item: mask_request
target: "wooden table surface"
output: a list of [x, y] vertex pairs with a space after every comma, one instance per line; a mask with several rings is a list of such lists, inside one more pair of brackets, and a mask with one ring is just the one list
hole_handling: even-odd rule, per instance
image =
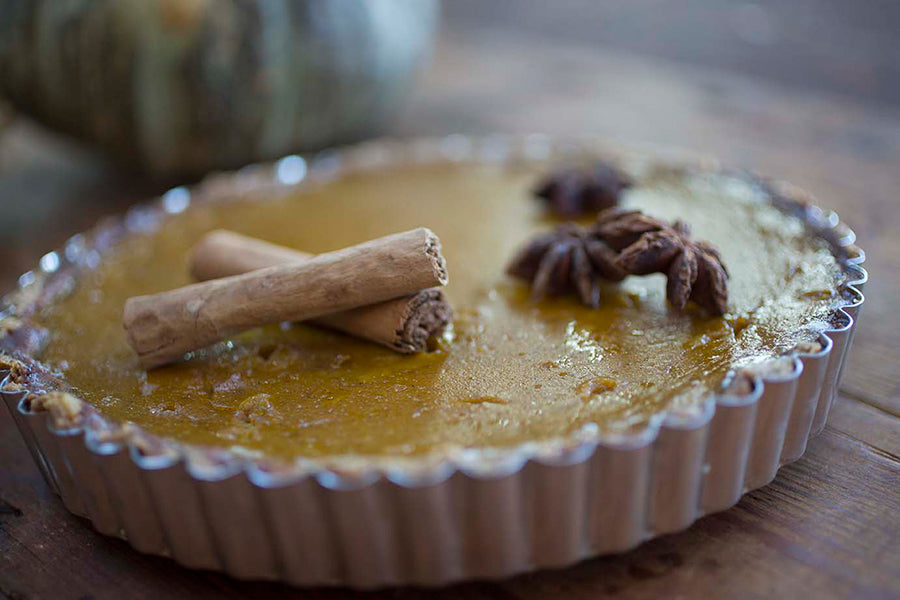
[[[900, 112], [895, 107], [728, 72], [605, 50], [580, 41], [548, 43], [542, 37], [500, 29], [484, 34], [444, 32], [431, 70], [423, 79], [407, 111], [393, 129], [395, 135], [538, 131], [556, 134], [597, 133], [615, 140], [683, 147], [792, 181], [816, 193], [822, 206], [835, 209], [855, 231], [868, 256], [867, 297], [838, 401], [825, 432], [811, 442], [804, 459], [782, 469], [774, 483], [745, 497], [734, 509], [704, 518], [684, 532], [654, 540], [627, 554], [591, 560], [569, 569], [525, 575], [504, 582], [466, 584], [437, 591], [402, 589], [364, 595], [368, 598], [580, 598], [731, 597], [900, 598], [900, 330], [895, 302], [900, 294]], [[139, 555], [123, 542], [96, 535], [85, 520], [69, 515], [43, 482], [5, 410], [0, 417], [0, 596], [11, 598], [234, 597], [363, 598], [361, 594], [340, 590], [298, 590], [275, 584], [239, 582], [217, 574], [184, 570], [167, 559]], [[0, 287], [9, 288], [18, 273], [30, 268], [41, 254], [98, 218], [160, 189], [160, 185], [118, 174], [97, 158], [17, 118], [0, 137], [0, 199], [4, 208], [14, 207], [18, 218], [0, 222]]]

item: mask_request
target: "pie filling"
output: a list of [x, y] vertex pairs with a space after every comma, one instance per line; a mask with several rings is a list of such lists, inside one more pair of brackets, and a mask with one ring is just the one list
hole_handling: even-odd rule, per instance
[[[802, 223], [770, 206], [757, 188], [735, 177], [654, 166], [634, 174], [637, 183], [623, 194], [621, 205], [665, 219], [687, 221], [696, 237], [717, 246], [730, 272], [728, 314], [712, 318], [692, 304], [680, 311], [665, 302], [665, 276], [630, 277], [620, 284], [604, 285], [600, 309], [590, 309], [571, 296], [531, 302], [527, 285], [507, 277], [504, 267], [524, 240], [557, 224], [529, 194], [540, 173], [534, 166], [464, 165], [414, 166], [350, 176], [269, 200], [201, 204], [177, 216], [153, 233], [131, 235], [109, 252], [97, 269], [83, 273], [71, 295], [42, 309], [35, 320], [52, 333], [40, 356], [105, 416], [179, 441], [223, 447], [239, 446], [272, 457], [423, 454], [454, 446], [505, 446], [563, 436], [592, 423], [603, 429], [638, 426], [675, 402], [692, 403], [718, 387], [729, 368], [771, 357], [824, 327], [838, 299], [836, 289], [841, 270], [825, 242], [807, 232]], [[428, 226], [440, 236], [451, 277], [446, 290], [456, 312], [452, 326], [430, 345], [430, 352], [409, 356], [338, 333], [294, 322], [253, 330], [192, 355], [188, 360], [147, 372], [140, 368], [120, 323], [125, 299], [189, 284], [187, 250], [207, 231], [220, 227], [309, 252], [325, 252], [417, 226]]]

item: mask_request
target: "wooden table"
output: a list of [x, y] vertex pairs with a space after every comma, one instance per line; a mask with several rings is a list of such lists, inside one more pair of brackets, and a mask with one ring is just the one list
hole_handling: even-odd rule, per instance
[[[404, 118], [393, 127], [396, 135], [537, 131], [562, 134], [596, 132], [615, 140], [676, 146], [717, 155], [728, 163], [747, 166], [792, 181], [817, 193], [821, 206], [833, 208], [858, 232], [871, 275], [866, 302], [838, 402], [824, 433], [811, 442], [805, 458], [781, 470], [774, 484], [748, 495], [734, 509], [702, 520], [685, 532], [654, 540], [625, 555], [592, 560], [569, 569], [526, 575], [505, 582], [467, 584], [439, 591], [395, 590], [377, 593], [366, 598], [588, 598], [723, 597], [900, 598], [900, 340], [896, 304], [900, 289], [900, 112], [865, 106], [840, 97], [788, 88], [743, 76], [604, 51], [578, 44], [542, 45], [541, 39], [501, 32], [467, 37], [449, 32], [441, 39], [433, 70], [424, 78]], [[0, 414], [0, 592], [9, 598], [234, 597], [363, 598], [344, 590], [296, 590], [273, 584], [239, 582], [220, 575], [185, 570], [166, 559], [139, 555], [123, 542], [95, 534], [86, 522], [67, 513], [42, 480], [5, 411]], [[26, 122], [15, 121], [0, 140], [0, 192], [6, 205], [30, 206], [19, 222], [1, 225], [0, 283], [5, 287], [64, 237], [161, 186], [117, 175], [96, 158], [49, 138]], [[46, 202], [59, 217], [47, 222], [39, 213]]]

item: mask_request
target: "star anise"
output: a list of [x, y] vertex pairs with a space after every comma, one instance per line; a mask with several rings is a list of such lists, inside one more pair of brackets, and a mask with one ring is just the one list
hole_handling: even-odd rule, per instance
[[727, 283], [728, 273], [717, 250], [706, 242], [692, 239], [688, 225], [680, 221], [668, 224], [637, 211], [609, 211], [602, 212], [594, 229], [594, 234], [620, 253], [615, 264], [628, 274], [641, 275], [659, 272], [667, 275], [667, 298], [676, 307], [683, 308], [688, 300], [692, 300], [712, 314], [721, 315], [727, 311]]
[[530, 281], [532, 285], [532, 298], [539, 299], [548, 294], [558, 295], [574, 290], [586, 305], [597, 308], [600, 301], [600, 280], [621, 281], [627, 274], [616, 264], [617, 254], [589, 230], [574, 223], [565, 223], [552, 232], [535, 237], [523, 247], [509, 264], [507, 271], [510, 275]]
[[598, 162], [586, 169], [567, 169], [552, 173], [540, 182], [534, 192], [535, 196], [544, 200], [550, 210], [561, 217], [572, 218], [609, 208], [617, 205], [621, 192], [633, 184], [632, 180], [619, 169], [607, 162]]

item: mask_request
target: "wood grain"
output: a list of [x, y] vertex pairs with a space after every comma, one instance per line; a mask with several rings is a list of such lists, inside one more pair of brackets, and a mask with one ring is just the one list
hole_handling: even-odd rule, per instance
[[691, 0], [673, 5], [655, 0], [629, 0], [625, 2], [597, 2], [593, 0], [566, 0], [557, 3], [544, 0], [455, 0], [443, 4], [445, 21], [454, 29], [492, 36], [499, 31], [527, 32], [543, 45], [578, 42], [655, 57], [763, 77], [793, 87], [854, 96], [872, 104], [900, 104], [900, 45], [895, 43], [900, 4], [893, 0], [871, 0], [861, 3], [849, 3], [844, 0], [756, 0], [752, 3], [715, 0]]
[[[564, 41], [551, 45], [526, 35], [492, 30], [491, 35], [445, 34], [431, 70], [395, 131], [396, 136], [494, 131], [540, 131], [563, 134], [595, 132], [615, 140], [679, 146], [720, 156], [727, 163], [751, 167], [794, 182], [814, 192], [823, 206], [834, 208], [858, 233], [872, 275], [843, 386], [847, 395], [838, 402], [824, 433], [811, 442], [805, 458], [783, 469], [773, 485], [749, 494], [733, 510], [703, 519], [687, 531], [655, 540], [626, 555], [593, 560], [569, 569], [522, 576], [506, 582], [466, 584], [437, 592], [401, 590], [365, 595], [338, 590], [293, 590], [279, 585], [239, 582], [215, 574], [185, 571], [166, 559], [139, 555], [122, 542], [96, 535], [83, 521], [68, 514], [44, 484], [5, 412], [0, 412], [0, 498], [9, 505], [0, 504], [0, 594], [17, 598], [206, 597], [379, 598], [582, 598], [731, 597], [900, 598], [900, 506], [898, 502], [900, 436], [900, 340], [895, 298], [900, 297], [900, 226], [897, 195], [900, 180], [900, 112], [867, 106], [842, 97], [793, 89], [712, 69], [688, 67]], [[83, 183], [68, 188], [58, 169], [50, 169], [58, 177], [44, 197], [53, 198], [60, 223], [33, 239], [7, 229], [6, 238], [20, 240], [20, 246], [6, 244], [0, 276], [7, 283], [70, 233], [112, 209], [113, 195], [93, 204], [85, 200], [112, 178], [107, 171], [76, 171]], [[26, 127], [15, 126], [0, 142], [0, 173], [9, 174], [3, 164], [25, 168], [19, 150], [31, 148], [40, 165], [59, 164], [33, 147], [47, 142]], [[135, 189], [119, 183], [121, 198], [135, 198]], [[23, 176], [23, 186], [39, 195], [42, 188]]]

